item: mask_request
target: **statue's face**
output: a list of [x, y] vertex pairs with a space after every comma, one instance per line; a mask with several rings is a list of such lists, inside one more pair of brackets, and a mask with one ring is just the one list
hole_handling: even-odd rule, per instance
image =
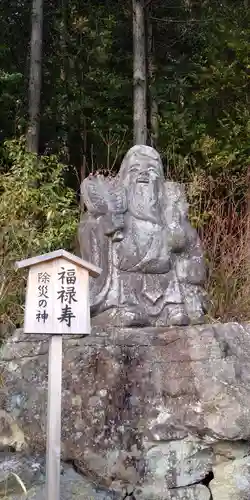
[[135, 174], [135, 179], [134, 179], [136, 183], [149, 184], [156, 181], [161, 179], [160, 173], [153, 162], [149, 162], [145, 165], [145, 169], [138, 169], [138, 170]]
[[136, 218], [160, 224], [161, 222], [161, 203], [164, 180], [161, 169], [158, 162], [150, 158], [146, 161], [144, 157], [141, 163], [137, 162], [130, 166], [128, 176], [125, 183], [127, 188], [128, 196], [128, 209]]
[[163, 173], [162, 164], [154, 158], [147, 157], [143, 156], [139, 157], [138, 156], [134, 157], [132, 156], [128, 162], [126, 175], [123, 179], [126, 186], [130, 185], [134, 182], [139, 182], [147, 184], [158, 179], [164, 181]]

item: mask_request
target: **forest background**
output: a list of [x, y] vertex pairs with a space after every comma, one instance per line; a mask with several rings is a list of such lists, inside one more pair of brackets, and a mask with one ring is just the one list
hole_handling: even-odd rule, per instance
[[[13, 264], [16, 260], [62, 247], [74, 251], [80, 208], [79, 186], [82, 179], [90, 173], [105, 170], [111, 174], [116, 172], [123, 156], [133, 142], [133, 7], [137, 0], [33, 0], [37, 13], [43, 14], [42, 38], [36, 42], [36, 48], [42, 57], [36, 63], [41, 71], [41, 89], [33, 87], [33, 96], [40, 92], [39, 107], [34, 112], [36, 120], [36, 136], [32, 146], [30, 121], [34, 104], [30, 91], [32, 75], [30, 51], [32, 22], [39, 28], [39, 19], [32, 17], [32, 1], [0, 0], [1, 31], [0, 36], [0, 320], [3, 335], [10, 326], [19, 326], [22, 320], [25, 277], [15, 270]], [[192, 222], [198, 229], [205, 250], [208, 267], [207, 287], [211, 300], [208, 320], [248, 320], [250, 315], [250, 141], [250, 7], [247, 0], [144, 0], [145, 23], [144, 30], [147, 51], [146, 70], [148, 78], [147, 107], [147, 143], [157, 148], [163, 159], [166, 178], [186, 183]]]

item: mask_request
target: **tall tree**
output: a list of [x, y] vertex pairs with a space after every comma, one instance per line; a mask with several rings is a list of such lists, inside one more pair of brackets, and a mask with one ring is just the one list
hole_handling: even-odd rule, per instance
[[133, 67], [134, 107], [134, 144], [147, 144], [147, 95], [146, 52], [145, 27], [145, 19], [144, 0], [133, 0], [133, 49], [134, 53], [133, 60]]
[[148, 141], [151, 146], [156, 148], [158, 143], [159, 135], [158, 105], [154, 90], [156, 77], [155, 76], [156, 71], [155, 52], [155, 43], [153, 29], [152, 18], [151, 20], [152, 13], [149, 2], [145, 8], [145, 22], [146, 36], [145, 34], [146, 42], [146, 56], [147, 86], [147, 95], [148, 117]]
[[42, 52], [43, 18], [43, 0], [33, 0], [32, 9], [32, 27], [30, 53], [30, 68], [29, 91], [29, 125], [27, 135], [27, 146], [29, 152], [38, 153], [39, 149], [39, 139], [40, 117], [41, 84], [42, 70]]

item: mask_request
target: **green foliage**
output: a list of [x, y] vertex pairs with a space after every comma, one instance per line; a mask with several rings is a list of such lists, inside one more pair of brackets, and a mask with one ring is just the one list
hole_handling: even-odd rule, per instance
[[188, 9], [172, 4], [171, 16], [164, 7], [159, 6], [157, 18], [161, 20], [156, 27], [157, 33], [158, 60], [161, 68], [155, 83], [154, 92], [159, 103], [161, 126], [160, 146], [168, 161], [170, 170], [176, 179], [191, 180], [193, 176], [203, 171], [208, 175], [221, 178], [221, 197], [224, 198], [230, 176], [233, 178], [234, 192], [237, 198], [243, 195], [241, 178], [245, 175], [250, 160], [249, 133], [250, 114], [249, 107], [250, 88], [249, 55], [249, 31], [250, 11], [242, 2], [225, 1], [219, 3], [209, 2], [201, 4], [190, 2]]
[[14, 269], [14, 261], [51, 251], [62, 247], [71, 251], [75, 237], [78, 218], [78, 209], [73, 191], [64, 185], [65, 166], [57, 162], [56, 156], [38, 158], [34, 155], [26, 152], [24, 140], [6, 141], [1, 149], [0, 164], [0, 224], [1, 228], [0, 247], [1, 268], [0, 273], [0, 322], [10, 321], [16, 324], [21, 322], [25, 278], [21, 272]]
[[[214, 176], [227, 174], [229, 169], [238, 179], [246, 170], [250, 157], [248, 138], [250, 126], [249, 103], [249, 62], [250, 8], [241, 0], [203, 1], [170, 0], [166, 2], [150, 2], [150, 19], [153, 27], [154, 45], [154, 76], [151, 89], [159, 108], [160, 136], [158, 147], [168, 163], [168, 173], [179, 179], [190, 180], [193, 174], [202, 170]], [[41, 139], [41, 151], [59, 153], [62, 159], [76, 166], [80, 172], [84, 157], [86, 161], [85, 173], [105, 165], [107, 146], [109, 150], [108, 163], [118, 162], [132, 142], [132, 105], [133, 101], [132, 78], [133, 55], [132, 38], [132, 0], [126, 0], [122, 3], [114, 0], [70, 0], [60, 4], [49, 0], [44, 11], [43, 76]], [[29, 46], [30, 28], [30, 4], [15, 3], [2, 0], [0, 8], [2, 23], [0, 37], [0, 100], [1, 106], [0, 137], [7, 138], [23, 129], [26, 123], [27, 107], [27, 86], [29, 65], [22, 46]]]
[[[45, 47], [44, 70], [42, 133], [42, 140], [54, 151], [61, 150], [61, 144], [73, 163], [80, 169], [83, 155], [87, 158], [87, 171], [104, 164], [108, 144], [112, 163], [119, 149], [119, 155], [123, 154], [132, 136], [132, 43], [127, 54], [128, 35], [131, 31], [131, 22], [126, 19], [122, 5], [118, 6], [115, 2], [85, 1], [71, 0], [67, 6], [54, 7], [50, 6], [50, 27]], [[122, 146], [124, 137], [126, 137], [126, 144]]]
[[9, 135], [19, 131], [19, 122], [18, 118], [20, 107], [20, 96], [19, 89], [22, 82], [22, 74], [17, 72], [13, 73], [6, 71], [2, 68], [3, 64], [1, 62], [5, 58], [10, 57], [10, 52], [5, 46], [0, 46], [0, 104], [1, 109], [0, 126], [0, 136], [6, 134], [6, 131]]

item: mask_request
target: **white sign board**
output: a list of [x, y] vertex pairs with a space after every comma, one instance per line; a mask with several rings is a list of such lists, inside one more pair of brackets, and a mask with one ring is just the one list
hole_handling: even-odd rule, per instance
[[88, 271], [73, 264], [63, 259], [58, 259], [45, 263], [36, 265], [30, 268], [29, 272], [26, 296], [26, 300], [24, 326], [24, 333], [56, 334], [90, 334], [89, 286], [88, 285], [89, 280]]
[[26, 295], [24, 326], [24, 333], [33, 334], [35, 333], [40, 334], [59, 335], [70, 334], [90, 334], [89, 280], [89, 274], [96, 276], [100, 275], [100, 270], [79, 258], [61, 250], [23, 261], [17, 264], [18, 267], [24, 267], [29, 266], [29, 272]]

